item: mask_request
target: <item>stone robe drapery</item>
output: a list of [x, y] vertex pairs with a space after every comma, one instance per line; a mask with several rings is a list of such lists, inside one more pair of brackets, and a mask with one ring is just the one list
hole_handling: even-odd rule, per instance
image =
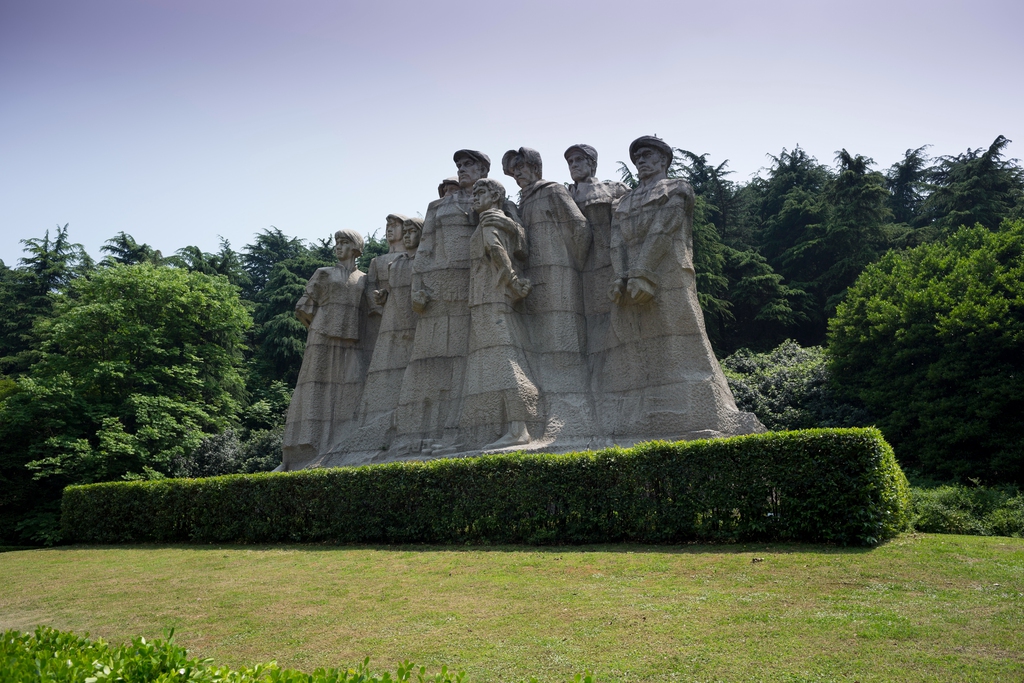
[[692, 252], [693, 190], [687, 182], [677, 179], [665, 179], [634, 189], [619, 200], [614, 207], [610, 246], [614, 277], [620, 279], [643, 277], [657, 286], [653, 300], [640, 306], [626, 294], [612, 307], [609, 345], [598, 380], [601, 422], [617, 442], [623, 442], [623, 437], [675, 439], [750, 433], [764, 429], [752, 414], [739, 412], [725, 378], [708, 341], [696, 291]]
[[[456, 193], [432, 202], [428, 207], [423, 226], [420, 245], [413, 263], [413, 293], [420, 288], [428, 293], [430, 301], [418, 318], [410, 361], [404, 376], [396, 417], [397, 428], [396, 445], [399, 452], [419, 451], [433, 451], [435, 447], [458, 448], [457, 441], [470, 328], [469, 301], [470, 240], [478, 220], [472, 209], [472, 196], [469, 190], [463, 189]], [[515, 211], [512, 205], [506, 203], [506, 212]]]
[[[542, 431], [542, 426], [537, 421], [538, 390], [527, 361], [525, 348], [529, 342], [521, 317], [522, 306], [508, 289], [514, 273], [507, 272], [501, 259], [487, 252], [501, 249], [513, 260], [515, 254], [526, 253], [526, 240], [521, 226], [516, 224], [517, 234], [509, 234], [502, 230], [479, 225], [470, 240], [471, 265], [469, 306], [471, 315], [470, 339], [460, 429], [467, 446], [479, 448], [493, 442], [503, 435], [511, 422], [525, 422], [528, 427]], [[494, 235], [486, 235], [485, 230], [494, 230]], [[487, 248], [489, 239], [494, 246]]]
[[562, 184], [541, 179], [522, 190], [519, 212], [529, 243], [530, 255], [526, 275], [534, 287], [526, 302], [527, 324], [530, 337], [529, 361], [537, 379], [541, 393], [541, 412], [545, 423], [544, 440], [588, 442], [595, 436], [596, 430], [586, 362], [586, 324], [580, 275], [590, 247], [591, 233], [588, 222]]
[[593, 235], [593, 240], [582, 273], [584, 312], [587, 324], [588, 367], [592, 370], [599, 361], [593, 357], [604, 351], [607, 339], [611, 302], [607, 294], [608, 285], [613, 275], [610, 252], [610, 234], [613, 203], [630, 190], [624, 183], [611, 181], [595, 181], [573, 184], [568, 189], [570, 194], [587, 220]]
[[307, 284], [304, 295], [296, 305], [297, 315], [309, 322], [305, 353], [288, 411], [283, 441], [283, 469], [288, 470], [306, 466], [328, 451], [330, 446], [339, 435], [334, 427], [352, 423], [359, 405], [366, 372], [367, 352], [365, 347], [367, 302], [365, 296], [365, 273], [338, 265], [318, 269]]
[[[394, 434], [394, 413], [398, 404], [403, 378], [411, 356], [417, 319], [411, 304], [412, 263], [416, 253], [399, 252], [389, 256], [385, 277], [378, 277], [377, 282], [387, 283], [376, 288], [388, 290], [388, 296], [383, 306], [379, 329], [368, 370], [359, 417], [361, 425], [357, 434], [346, 447], [353, 450], [374, 451], [386, 447]], [[370, 271], [376, 270], [379, 275], [385, 273], [379, 264], [375, 266], [380, 256], [371, 261]]]

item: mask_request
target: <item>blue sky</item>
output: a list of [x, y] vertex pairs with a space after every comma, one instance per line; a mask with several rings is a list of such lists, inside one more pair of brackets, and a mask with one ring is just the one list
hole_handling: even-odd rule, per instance
[[1024, 2], [769, 2], [588, 2], [357, 2], [226, 0], [0, 0], [0, 259], [13, 266], [21, 254], [20, 240], [62, 225], [96, 257], [103, 242], [122, 230], [168, 254], [189, 243], [214, 252], [221, 235], [239, 249], [270, 225], [309, 240], [343, 227], [381, 233], [387, 213], [423, 214], [441, 179], [453, 174], [452, 152], [462, 147], [479, 149], [492, 157], [492, 176], [517, 189], [499, 170], [503, 151], [525, 145], [541, 151], [548, 179], [569, 180], [561, 152], [572, 143], [587, 142], [600, 151], [599, 175], [611, 179], [634, 137], [655, 133], [671, 144], [729, 163], [735, 180], [746, 180], [770, 162], [766, 155], [799, 145], [828, 164], [840, 148], [875, 158], [878, 169], [890, 166], [906, 149], [928, 144], [934, 156], [988, 146], [999, 133], [1011, 138], [1010, 155], [1024, 157]]

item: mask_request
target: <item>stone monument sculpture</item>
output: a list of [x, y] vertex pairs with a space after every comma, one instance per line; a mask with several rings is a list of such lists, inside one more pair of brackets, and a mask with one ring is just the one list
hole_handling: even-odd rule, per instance
[[[363, 391], [362, 406], [358, 416], [360, 422], [358, 432], [350, 437], [350, 447], [360, 446], [362, 450], [376, 450], [387, 446], [395, 433], [394, 414], [397, 406], [403, 378], [410, 359], [417, 319], [412, 307], [411, 289], [412, 281], [412, 263], [419, 245], [424, 219], [403, 217], [401, 231], [404, 250], [395, 254], [387, 263], [386, 277], [379, 279], [381, 289], [373, 289], [373, 296], [383, 311]], [[368, 269], [372, 273], [378, 260], [392, 255], [388, 254], [374, 258]]]
[[502, 161], [504, 174], [514, 177], [521, 190], [518, 212], [530, 242], [530, 256], [526, 274], [534, 286], [526, 305], [531, 345], [528, 356], [541, 385], [544, 440], [584, 448], [590, 445], [596, 430], [586, 359], [586, 326], [580, 275], [590, 247], [591, 233], [586, 220], [562, 183], [542, 179], [542, 159], [536, 150], [524, 147], [504, 153]]
[[598, 369], [602, 368], [612, 303], [607, 294], [607, 286], [612, 277], [610, 238], [613, 203], [630, 190], [624, 183], [612, 181], [600, 181], [597, 177], [597, 151], [591, 145], [577, 144], [569, 147], [564, 154], [573, 183], [568, 188], [570, 194], [587, 220], [593, 236], [593, 241], [583, 268], [582, 281], [584, 314], [587, 324], [588, 356], [588, 367], [593, 377]]
[[439, 184], [438, 189], [439, 198], [443, 198], [459, 191], [460, 186], [458, 177], [453, 176], [446, 178]]
[[390, 214], [386, 217], [385, 230], [385, 238], [389, 246], [389, 251], [371, 260], [367, 270], [367, 279], [366, 283], [369, 307], [369, 318], [367, 328], [368, 339], [375, 339], [379, 329], [383, 312], [383, 304], [388, 294], [387, 281], [389, 264], [405, 251], [402, 238], [403, 223], [406, 217], [400, 214]]
[[644, 135], [630, 144], [629, 155], [637, 169], [640, 184], [614, 203], [610, 241], [613, 276], [607, 292], [613, 302], [607, 354], [597, 382], [601, 420], [614, 439], [632, 441], [656, 438], [684, 439], [764, 431], [754, 415], [739, 411], [707, 337], [695, 285], [692, 232], [694, 192], [685, 180], [668, 178], [667, 171], [673, 157], [672, 148], [659, 138]]
[[480, 220], [470, 240], [471, 269], [469, 286], [470, 338], [460, 426], [463, 440], [471, 444], [484, 444], [484, 449], [498, 449], [527, 444], [531, 441], [528, 423], [536, 430], [539, 391], [527, 360], [528, 336], [523, 323], [521, 302], [531, 293], [532, 285], [513, 262], [522, 262], [528, 253], [524, 228], [503, 211], [506, 195], [504, 187], [495, 179], [479, 179], [473, 186], [473, 207]]
[[[418, 316], [411, 358], [404, 377], [396, 416], [397, 432], [394, 453], [428, 456], [457, 452], [467, 447], [460, 438], [463, 388], [469, 340], [469, 323], [470, 239], [477, 226], [477, 217], [472, 207], [472, 188], [477, 180], [487, 177], [491, 159], [481, 152], [463, 149], [453, 155], [460, 187], [459, 191], [432, 202], [426, 212], [420, 246], [413, 264], [412, 305]], [[514, 207], [508, 203], [505, 207], [514, 212]]]
[[351, 230], [340, 230], [335, 233], [336, 266], [318, 268], [307, 284], [303, 295], [296, 305], [296, 315], [308, 330], [305, 352], [288, 412], [283, 440], [283, 470], [291, 469], [311, 463], [330, 449], [337, 432], [351, 424], [358, 408], [366, 372], [368, 303], [366, 297], [366, 275], [356, 268], [356, 259], [362, 252], [364, 241], [360, 234]]
[[585, 144], [572, 145], [565, 154], [574, 183], [569, 187], [543, 179], [541, 154], [525, 146], [505, 153], [501, 167], [520, 187], [519, 206], [510, 202], [501, 183], [487, 178], [491, 160], [481, 152], [464, 149], [455, 153], [458, 189], [443, 181], [422, 222], [391, 213], [387, 235], [392, 250], [372, 261], [367, 276], [354, 269], [363, 239], [351, 230], [336, 233], [337, 265], [314, 273], [295, 312], [310, 330], [306, 353], [288, 414], [282, 470], [476, 454], [505, 449], [563, 451], [656, 439], [710, 438], [764, 431], [754, 415], [739, 411], [708, 341], [696, 292], [692, 242], [694, 194], [686, 180], [667, 177], [674, 151], [661, 139], [645, 135], [631, 143], [629, 153], [640, 180], [636, 188], [596, 179], [597, 151]]

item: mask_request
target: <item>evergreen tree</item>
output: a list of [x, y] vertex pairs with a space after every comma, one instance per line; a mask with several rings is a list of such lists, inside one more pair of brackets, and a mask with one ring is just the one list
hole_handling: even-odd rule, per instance
[[890, 194], [889, 205], [896, 223], [917, 227], [920, 221], [922, 205], [927, 194], [928, 163], [929, 159], [925, 152], [927, 145], [914, 149], [907, 149], [902, 160], [892, 165], [886, 174], [886, 185]]
[[980, 224], [993, 230], [997, 229], [1003, 219], [1010, 217], [1024, 205], [1024, 172], [1015, 159], [1003, 159], [1004, 150], [1011, 141], [1001, 135], [986, 149], [969, 149], [960, 155], [940, 157], [929, 173], [933, 191], [924, 203], [923, 211], [925, 220], [933, 222], [940, 234], [949, 234], [962, 225]]
[[249, 284], [244, 290], [246, 298], [253, 300], [267, 285], [273, 269], [276, 264], [298, 256], [307, 250], [300, 238], [287, 236], [278, 228], [272, 226], [257, 235], [252, 244], [246, 245], [241, 256], [242, 263], [249, 278]]
[[874, 160], [860, 155], [851, 155], [844, 149], [837, 152], [838, 172], [830, 181], [825, 194], [831, 209], [822, 236], [816, 245], [823, 271], [814, 283], [814, 289], [824, 307], [825, 316], [830, 317], [849, 286], [867, 265], [875, 261], [886, 251], [894, 240], [889, 222], [893, 214], [888, 205], [890, 196], [882, 174], [869, 168]]
[[38, 339], [33, 330], [36, 321], [51, 315], [55, 296], [66, 289], [71, 282], [94, 269], [94, 263], [81, 245], [70, 241], [67, 224], [58, 227], [54, 236], [47, 230], [43, 238], [29, 238], [22, 241], [26, 255], [19, 260], [19, 267], [15, 269], [6, 268], [0, 269], [0, 284], [4, 297], [0, 304], [0, 372], [9, 375], [20, 375], [26, 372], [31, 364], [38, 359]]
[[161, 252], [144, 243], [140, 244], [130, 235], [121, 230], [115, 237], [107, 240], [99, 250], [108, 254], [102, 264], [107, 265], [115, 264], [132, 265], [142, 263], [150, 263], [154, 265], [159, 265], [164, 261]]

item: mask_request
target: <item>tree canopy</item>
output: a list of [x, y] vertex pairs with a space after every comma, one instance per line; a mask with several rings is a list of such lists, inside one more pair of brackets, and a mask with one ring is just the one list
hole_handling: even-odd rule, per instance
[[879, 262], [865, 269], [830, 323], [829, 350], [834, 378], [842, 390], [864, 402], [879, 418], [879, 426], [902, 458], [937, 476], [960, 479], [977, 476], [990, 481], [1024, 481], [1024, 359], [1024, 220], [1009, 221], [993, 231], [982, 225], [961, 228], [944, 241], [886, 254]]

